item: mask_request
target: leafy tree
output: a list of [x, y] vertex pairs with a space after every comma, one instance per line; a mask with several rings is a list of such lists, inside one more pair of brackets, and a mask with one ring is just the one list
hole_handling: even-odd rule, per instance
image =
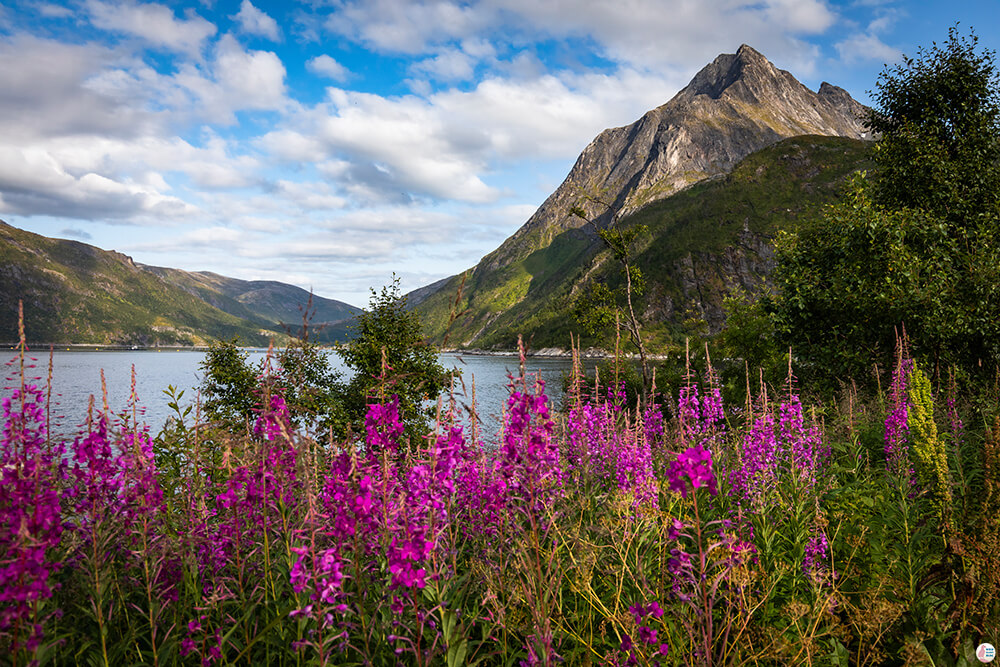
[[774, 321], [769, 309], [775, 295], [766, 291], [756, 298], [739, 288], [724, 299], [723, 305], [726, 315], [726, 326], [720, 333], [718, 340], [724, 357], [742, 360], [740, 365], [726, 367], [724, 373], [727, 384], [739, 387], [739, 399], [746, 399], [744, 388], [739, 386], [739, 381], [749, 382], [746, 373], [752, 373], [754, 378], [760, 369], [765, 380], [771, 383], [779, 383], [787, 378], [787, 348], [783, 350], [776, 338]]
[[993, 51], [977, 52], [978, 39], [974, 33], [962, 38], [953, 26], [946, 44], [940, 46], [935, 43], [930, 50], [919, 49], [917, 58], [904, 58], [903, 62], [881, 72], [873, 98], [876, 104], [869, 115], [868, 124], [879, 137], [872, 156], [878, 171], [870, 186], [873, 203], [891, 210], [916, 209], [946, 220], [959, 231], [975, 224], [983, 215], [995, 218], [1000, 204], [1000, 83]]
[[897, 334], [908, 333], [915, 356], [936, 368], [954, 363], [969, 372], [991, 371], [1000, 359], [1000, 111], [997, 74], [992, 52], [977, 53], [975, 36], [961, 39], [953, 28], [947, 42], [882, 73], [870, 122], [880, 137], [874, 148], [875, 173], [855, 178], [844, 200], [830, 207], [818, 224], [778, 238], [776, 281], [780, 293], [769, 306], [783, 345], [791, 345], [804, 370], [828, 377], [850, 375], [862, 380], [876, 362], [888, 368]]
[[[643, 386], [647, 388], [651, 385], [646, 350], [641, 330], [641, 324], [635, 313], [633, 298], [641, 296], [645, 289], [645, 281], [641, 271], [633, 262], [633, 246], [638, 239], [649, 233], [646, 225], [634, 225], [626, 229], [621, 226], [619, 216], [614, 216], [606, 227], [599, 227], [596, 221], [589, 218], [583, 207], [573, 206], [570, 213], [593, 224], [600, 238], [621, 266], [624, 285], [614, 290], [602, 283], [597, 283], [577, 301], [574, 311], [579, 322], [592, 334], [624, 319], [629, 339], [638, 351], [640, 356]], [[610, 210], [611, 205], [595, 197], [586, 197], [591, 202], [596, 203]]]
[[331, 433], [340, 437], [346, 432], [347, 418], [343, 404], [345, 386], [338, 372], [331, 368], [329, 358], [325, 350], [305, 336], [294, 339], [278, 353], [274, 382], [282, 390], [293, 424], [300, 425], [320, 435]]
[[307, 328], [274, 356], [272, 369], [265, 373], [266, 360], [255, 367], [249, 363], [247, 354], [238, 348], [236, 339], [212, 345], [201, 365], [204, 375], [201, 386], [205, 410], [209, 417], [230, 428], [244, 428], [255, 418], [264, 388], [261, 384], [265, 379], [282, 392], [294, 425], [322, 435], [332, 432], [335, 437], [343, 437], [348, 431], [362, 433], [368, 404], [373, 401], [388, 401], [393, 394], [398, 397], [400, 414], [411, 436], [417, 436], [434, 410], [424, 407], [424, 400], [436, 398], [450, 383], [450, 374], [437, 362], [437, 350], [423, 341], [421, 323], [417, 314], [407, 309], [405, 299], [399, 296], [398, 277], [378, 293], [373, 289], [369, 310], [358, 316], [355, 338], [339, 351], [345, 364], [355, 373], [352, 380], [345, 384], [338, 373], [331, 368], [326, 351], [308, 339]]
[[248, 360], [249, 355], [237, 346], [238, 338], [225, 341], [219, 341], [210, 346], [200, 366], [203, 374], [200, 390], [204, 400], [203, 407], [208, 417], [231, 428], [245, 428], [253, 418], [257, 401], [258, 371], [249, 365]]
[[245, 429], [256, 417], [264, 390], [262, 384], [266, 376], [272, 388], [282, 391], [293, 424], [321, 435], [332, 429], [337, 436], [345, 431], [345, 418], [342, 406], [343, 385], [338, 373], [331, 368], [326, 353], [316, 344], [304, 339], [294, 339], [285, 347], [276, 352], [270, 372], [264, 373], [267, 360], [255, 365], [249, 363], [249, 355], [237, 346], [237, 339], [214, 343], [209, 349], [200, 367], [204, 374], [201, 385], [205, 411], [209, 418], [229, 428]]
[[387, 400], [393, 395], [398, 397], [400, 414], [411, 436], [417, 435], [433, 412], [433, 408], [424, 408], [424, 401], [435, 398], [450, 385], [450, 374], [438, 363], [437, 350], [423, 339], [421, 322], [417, 313], [407, 308], [406, 298], [399, 295], [399, 278], [394, 276], [391, 284], [377, 292], [372, 288], [369, 309], [357, 317], [356, 336], [340, 352], [344, 362], [355, 373], [344, 394], [344, 407], [348, 420], [360, 430], [369, 403], [374, 400]]

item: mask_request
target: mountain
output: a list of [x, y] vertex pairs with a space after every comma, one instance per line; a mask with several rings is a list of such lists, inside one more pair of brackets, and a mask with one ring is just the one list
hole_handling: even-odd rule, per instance
[[[583, 151], [564, 181], [520, 229], [464, 276], [462, 308], [466, 313], [450, 326], [449, 343], [467, 347], [510, 346], [511, 331], [536, 335], [536, 348], [553, 331], [541, 313], [550, 310], [567, 315], [568, 299], [574, 299], [590, 282], [614, 280], [595, 229], [619, 218], [624, 224], [650, 207], [684, 194], [687, 202], [693, 185], [718, 180], [726, 192], [700, 196], [724, 196], [737, 206], [739, 197], [774, 199], [766, 193], [737, 192], [748, 183], [725, 179], [743, 159], [788, 138], [808, 135], [815, 138], [791, 149], [811, 166], [806, 172], [785, 175], [807, 190], [809, 202], [799, 201], [802, 191], [781, 205], [797, 216], [830, 200], [836, 188], [808, 184], [813, 180], [839, 182], [863, 162], [864, 108], [842, 89], [824, 82], [815, 93], [745, 44], [734, 54], [722, 54], [697, 74], [675, 97], [628, 126], [604, 130]], [[410, 295], [410, 301], [424, 317], [432, 337], [442, 341], [450, 323], [451, 304], [463, 277], [457, 276]], [[675, 285], [651, 282], [645, 315], [648, 320], [666, 312], [675, 326], [685, 318], [690, 305], [717, 326], [720, 312], [714, 303], [667, 305], [663, 299], [680, 295]], [[695, 223], [690, 220], [652, 225], [648, 246], [671, 254], [695, 251], [682, 243], [697, 240], [675, 234]], [[766, 230], [782, 224], [781, 215], [756, 211], [743, 221], [758, 247], [753, 256], [770, 253]], [[731, 235], [717, 239], [723, 252], [750, 240]], [[686, 215], [702, 216], [715, 209], [706, 198]], [[580, 206], [594, 225], [570, 213], [571, 207]], [[783, 170], [764, 165], [764, 181]], [[842, 137], [833, 149], [819, 137]], [[788, 184], [775, 180], [768, 185], [789, 193]], [[705, 230], [710, 236], [728, 230], [730, 225], [720, 222], [717, 231]], [[745, 280], [758, 289], [764, 274]], [[660, 259], [652, 255], [646, 261], [658, 268]], [[758, 268], [767, 273], [766, 257]], [[839, 159], [845, 151], [851, 159]]]
[[329, 338], [330, 330], [340, 331], [363, 309], [335, 300], [321, 297], [295, 286], [275, 281], [249, 281], [232, 278], [209, 272], [190, 272], [177, 269], [140, 265], [144, 269], [153, 273], [168, 282], [187, 291], [226, 313], [253, 321], [263, 321], [281, 331], [289, 329], [295, 334], [301, 327], [305, 307], [309, 305], [309, 325], [324, 340]]
[[[301, 312], [297, 307], [308, 302], [308, 292], [289, 285], [241, 281], [220, 276], [143, 266], [122, 254], [75, 241], [49, 238], [18, 229], [0, 221], [0, 342], [17, 341], [17, 301], [23, 301], [27, 339], [34, 343], [79, 343], [133, 345], [196, 345], [238, 336], [244, 344], [266, 345], [270, 338], [281, 338], [287, 333], [283, 323], [288, 322], [294, 332], [301, 323]], [[324, 316], [343, 320], [361, 310], [335, 301], [314, 297], [313, 306]]]

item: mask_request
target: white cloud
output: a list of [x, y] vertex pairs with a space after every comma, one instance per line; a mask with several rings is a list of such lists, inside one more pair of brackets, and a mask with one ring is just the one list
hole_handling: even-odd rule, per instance
[[799, 34], [819, 34], [825, 31], [835, 23], [836, 17], [823, 0], [769, 0], [766, 4], [766, 15], [773, 23], [791, 32]]
[[171, 100], [170, 91], [174, 91], [176, 96], [171, 105], [171, 110], [178, 119], [187, 117], [189, 123], [200, 119], [218, 124], [236, 124], [235, 112], [242, 110], [259, 110], [278, 111], [284, 109], [289, 103], [285, 81], [286, 70], [280, 58], [272, 51], [245, 50], [231, 35], [223, 35], [214, 47], [212, 61], [205, 68], [190, 62], [182, 64], [175, 74], [164, 76], [150, 71], [148, 79], [137, 83], [145, 95], [159, 95], [160, 100]]
[[329, 115], [319, 121], [315, 131], [332, 156], [340, 155], [351, 164], [343, 177], [345, 186], [363, 199], [379, 201], [407, 201], [412, 194], [444, 199], [484, 202], [494, 199], [498, 194], [476, 175], [486, 167], [479, 154], [461, 150], [454, 143], [450, 130], [443, 125], [443, 118], [426, 102], [415, 97], [389, 98], [331, 88]]
[[256, 145], [274, 161], [312, 163], [327, 180], [357, 204], [410, 203], [421, 198], [486, 203], [504, 195], [502, 189], [488, 183], [493, 171], [525, 159], [573, 159], [601, 129], [630, 123], [647, 110], [665, 102], [683, 83], [624, 69], [615, 75], [561, 73], [561, 77], [546, 75], [523, 80], [488, 78], [470, 90], [449, 89], [423, 97], [412, 95], [389, 97], [334, 88], [328, 89], [330, 101], [292, 113], [286, 125], [259, 138]]
[[40, 3], [35, 7], [36, 11], [43, 16], [50, 18], [69, 18], [73, 16], [74, 12], [70, 8], [49, 3]]
[[77, 175], [68, 172], [51, 154], [39, 149], [15, 149], [0, 146], [0, 192], [4, 193], [0, 211], [27, 216], [42, 215], [70, 218], [128, 222], [155, 217], [160, 220], [183, 217], [194, 213], [196, 209], [178, 198], [167, 196], [141, 183], [114, 180], [93, 171]]
[[259, 109], [278, 109], [284, 105], [286, 92], [284, 80], [286, 72], [283, 64], [276, 54], [272, 52], [245, 50], [231, 36], [224, 36], [217, 45], [216, 59], [213, 68], [217, 80], [227, 93], [240, 101], [238, 108]]
[[87, 0], [86, 5], [92, 24], [101, 29], [133, 35], [142, 39], [155, 47], [196, 55], [200, 52], [204, 42], [216, 33], [216, 26], [193, 12], [185, 19], [178, 19], [169, 7], [154, 3], [131, 2], [126, 0], [120, 0], [116, 2], [106, 2], [102, 0]]
[[411, 67], [414, 72], [425, 73], [440, 81], [463, 81], [472, 77], [475, 67], [475, 60], [467, 54], [457, 49], [445, 49], [433, 57], [415, 62]]
[[276, 184], [276, 194], [283, 197], [299, 209], [308, 210], [330, 211], [344, 208], [348, 202], [344, 197], [337, 195], [332, 187], [327, 182], [310, 183], [294, 182], [286, 180], [279, 180]]
[[241, 32], [248, 34], [265, 37], [277, 42], [282, 38], [277, 22], [267, 14], [256, 7], [248, 0], [242, 0], [240, 10], [236, 15], [231, 17], [239, 23]]
[[307, 69], [315, 74], [327, 77], [336, 81], [343, 81], [347, 79], [350, 74], [349, 70], [328, 55], [323, 54], [307, 61], [306, 65]]
[[[605, 58], [637, 68], [693, 74], [692, 68], [701, 66], [722, 52], [732, 52], [744, 42], [797, 71], [811, 71], [819, 51], [802, 41], [801, 36], [820, 34], [834, 24], [838, 17], [825, 0], [766, 0], [757, 3], [746, 0], [631, 0], [625, 5], [598, 0], [482, 0], [458, 3], [447, 0], [346, 0], [328, 15], [325, 25], [328, 31], [380, 51], [437, 57], [457, 42], [464, 44], [488, 41], [514, 50], [541, 40], [591, 39]], [[468, 56], [476, 55], [463, 47]]]
[[282, 162], [313, 163], [323, 160], [326, 155], [326, 150], [321, 141], [315, 136], [292, 129], [285, 128], [272, 131], [255, 140], [256, 145], [270, 156]]
[[875, 34], [871, 32], [857, 33], [835, 44], [836, 49], [842, 61], [850, 65], [868, 61], [873, 61], [885, 64], [898, 61], [902, 55], [899, 50], [886, 44]]
[[119, 99], [93, 84], [95, 74], [120, 64], [122, 59], [110, 49], [94, 44], [75, 45], [24, 35], [16, 35], [8, 40], [0, 40], [0, 126], [0, 134], [5, 142], [14, 139], [26, 141], [39, 137], [84, 133], [115, 136], [132, 135], [147, 128], [153, 120], [138, 104], [123, 105]]
[[416, 54], [424, 52], [429, 41], [442, 42], [469, 36], [489, 26], [490, 12], [478, 6], [466, 5], [460, 6], [446, 0], [415, 1], [411, 0], [364, 0], [344, 3], [328, 16], [325, 26], [328, 30], [382, 50]]
[[69, 237], [78, 238], [87, 241], [92, 240], [92, 235], [88, 232], [84, 230], [76, 228], [64, 228], [58, 233], [63, 237]]
[[202, 228], [183, 235], [182, 242], [198, 245], [216, 245], [222, 243], [230, 244], [240, 241], [245, 235], [240, 230], [223, 227], [214, 227], [210, 228]]

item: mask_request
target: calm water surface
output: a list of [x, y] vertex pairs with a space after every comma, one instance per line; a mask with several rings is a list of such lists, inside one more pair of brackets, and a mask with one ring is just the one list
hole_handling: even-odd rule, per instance
[[[89, 400], [93, 394], [97, 407], [102, 405], [101, 374], [103, 369], [107, 390], [108, 404], [112, 412], [125, 411], [132, 392], [132, 369], [135, 368], [135, 393], [142, 410], [141, 419], [157, 433], [172, 413], [167, 406], [169, 399], [163, 392], [169, 385], [184, 393], [181, 405], [193, 403], [202, 375], [200, 367], [205, 355], [194, 351], [57, 351], [53, 353], [52, 410], [56, 432], [71, 433], [86, 420]], [[443, 366], [461, 371], [465, 387], [464, 394], [461, 382], [456, 384], [456, 397], [461, 403], [470, 404], [473, 382], [476, 389], [476, 401], [480, 416], [484, 423], [484, 435], [496, 432], [501, 408], [508, 396], [507, 373], [518, 373], [518, 357], [442, 354], [440, 359]], [[570, 368], [569, 359], [551, 358], [528, 358], [527, 371], [539, 373], [546, 384], [546, 393], [559, 405], [562, 397], [561, 386], [562, 374]], [[25, 373], [28, 381], [45, 387], [50, 355], [46, 352], [30, 352]], [[5, 361], [12, 360], [0, 395], [9, 397], [12, 385], [17, 385], [18, 362], [14, 352], [8, 350]], [[345, 380], [351, 376], [335, 353], [329, 352], [331, 367], [341, 372]], [[254, 364], [266, 356], [265, 350], [250, 351], [250, 359]]]

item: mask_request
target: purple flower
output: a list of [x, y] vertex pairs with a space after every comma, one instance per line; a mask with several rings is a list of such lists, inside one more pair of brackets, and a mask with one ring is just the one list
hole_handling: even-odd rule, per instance
[[647, 626], [642, 625], [638, 628], [640, 640], [647, 644], [655, 644], [657, 641], [657, 631]]
[[802, 406], [799, 397], [793, 394], [788, 400], [766, 410], [756, 418], [741, 440], [738, 465], [729, 472], [730, 494], [736, 497], [741, 504], [748, 504], [758, 511], [783, 502], [777, 488], [783, 483], [790, 483], [797, 489], [812, 492], [822, 474], [823, 465], [830, 455], [829, 447], [824, 446], [818, 428], [805, 425]]
[[56, 559], [54, 550], [60, 543], [65, 526], [62, 517], [64, 499], [73, 492], [63, 492], [68, 473], [61, 444], [48, 446], [43, 392], [33, 384], [13, 390], [12, 395], [3, 399], [3, 432], [0, 444], [0, 636], [12, 637], [7, 646], [16, 652], [23, 648], [32, 652], [39, 644], [45, 633], [34, 612], [38, 601], [52, 597], [55, 585], [49, 581], [62, 565]]
[[698, 444], [683, 451], [671, 465], [667, 472], [669, 488], [673, 491], [677, 492], [686, 497], [689, 483], [694, 490], [706, 485], [711, 496], [717, 495], [716, 479], [712, 468], [712, 453]]
[[828, 568], [829, 544], [825, 532], [819, 528], [814, 528], [812, 536], [807, 544], [803, 561], [803, 571], [812, 581], [819, 583], [826, 580], [829, 585], [828, 577], [835, 577], [836, 573]]
[[[890, 392], [891, 409], [885, 420], [885, 443], [884, 448], [887, 470], [898, 474], [906, 472], [910, 468], [908, 453], [909, 432], [908, 423], [909, 400], [907, 388], [909, 375], [913, 371], [914, 363], [912, 359], [901, 358], [894, 371]], [[914, 483], [914, 474], [910, 472], [911, 483]]]

